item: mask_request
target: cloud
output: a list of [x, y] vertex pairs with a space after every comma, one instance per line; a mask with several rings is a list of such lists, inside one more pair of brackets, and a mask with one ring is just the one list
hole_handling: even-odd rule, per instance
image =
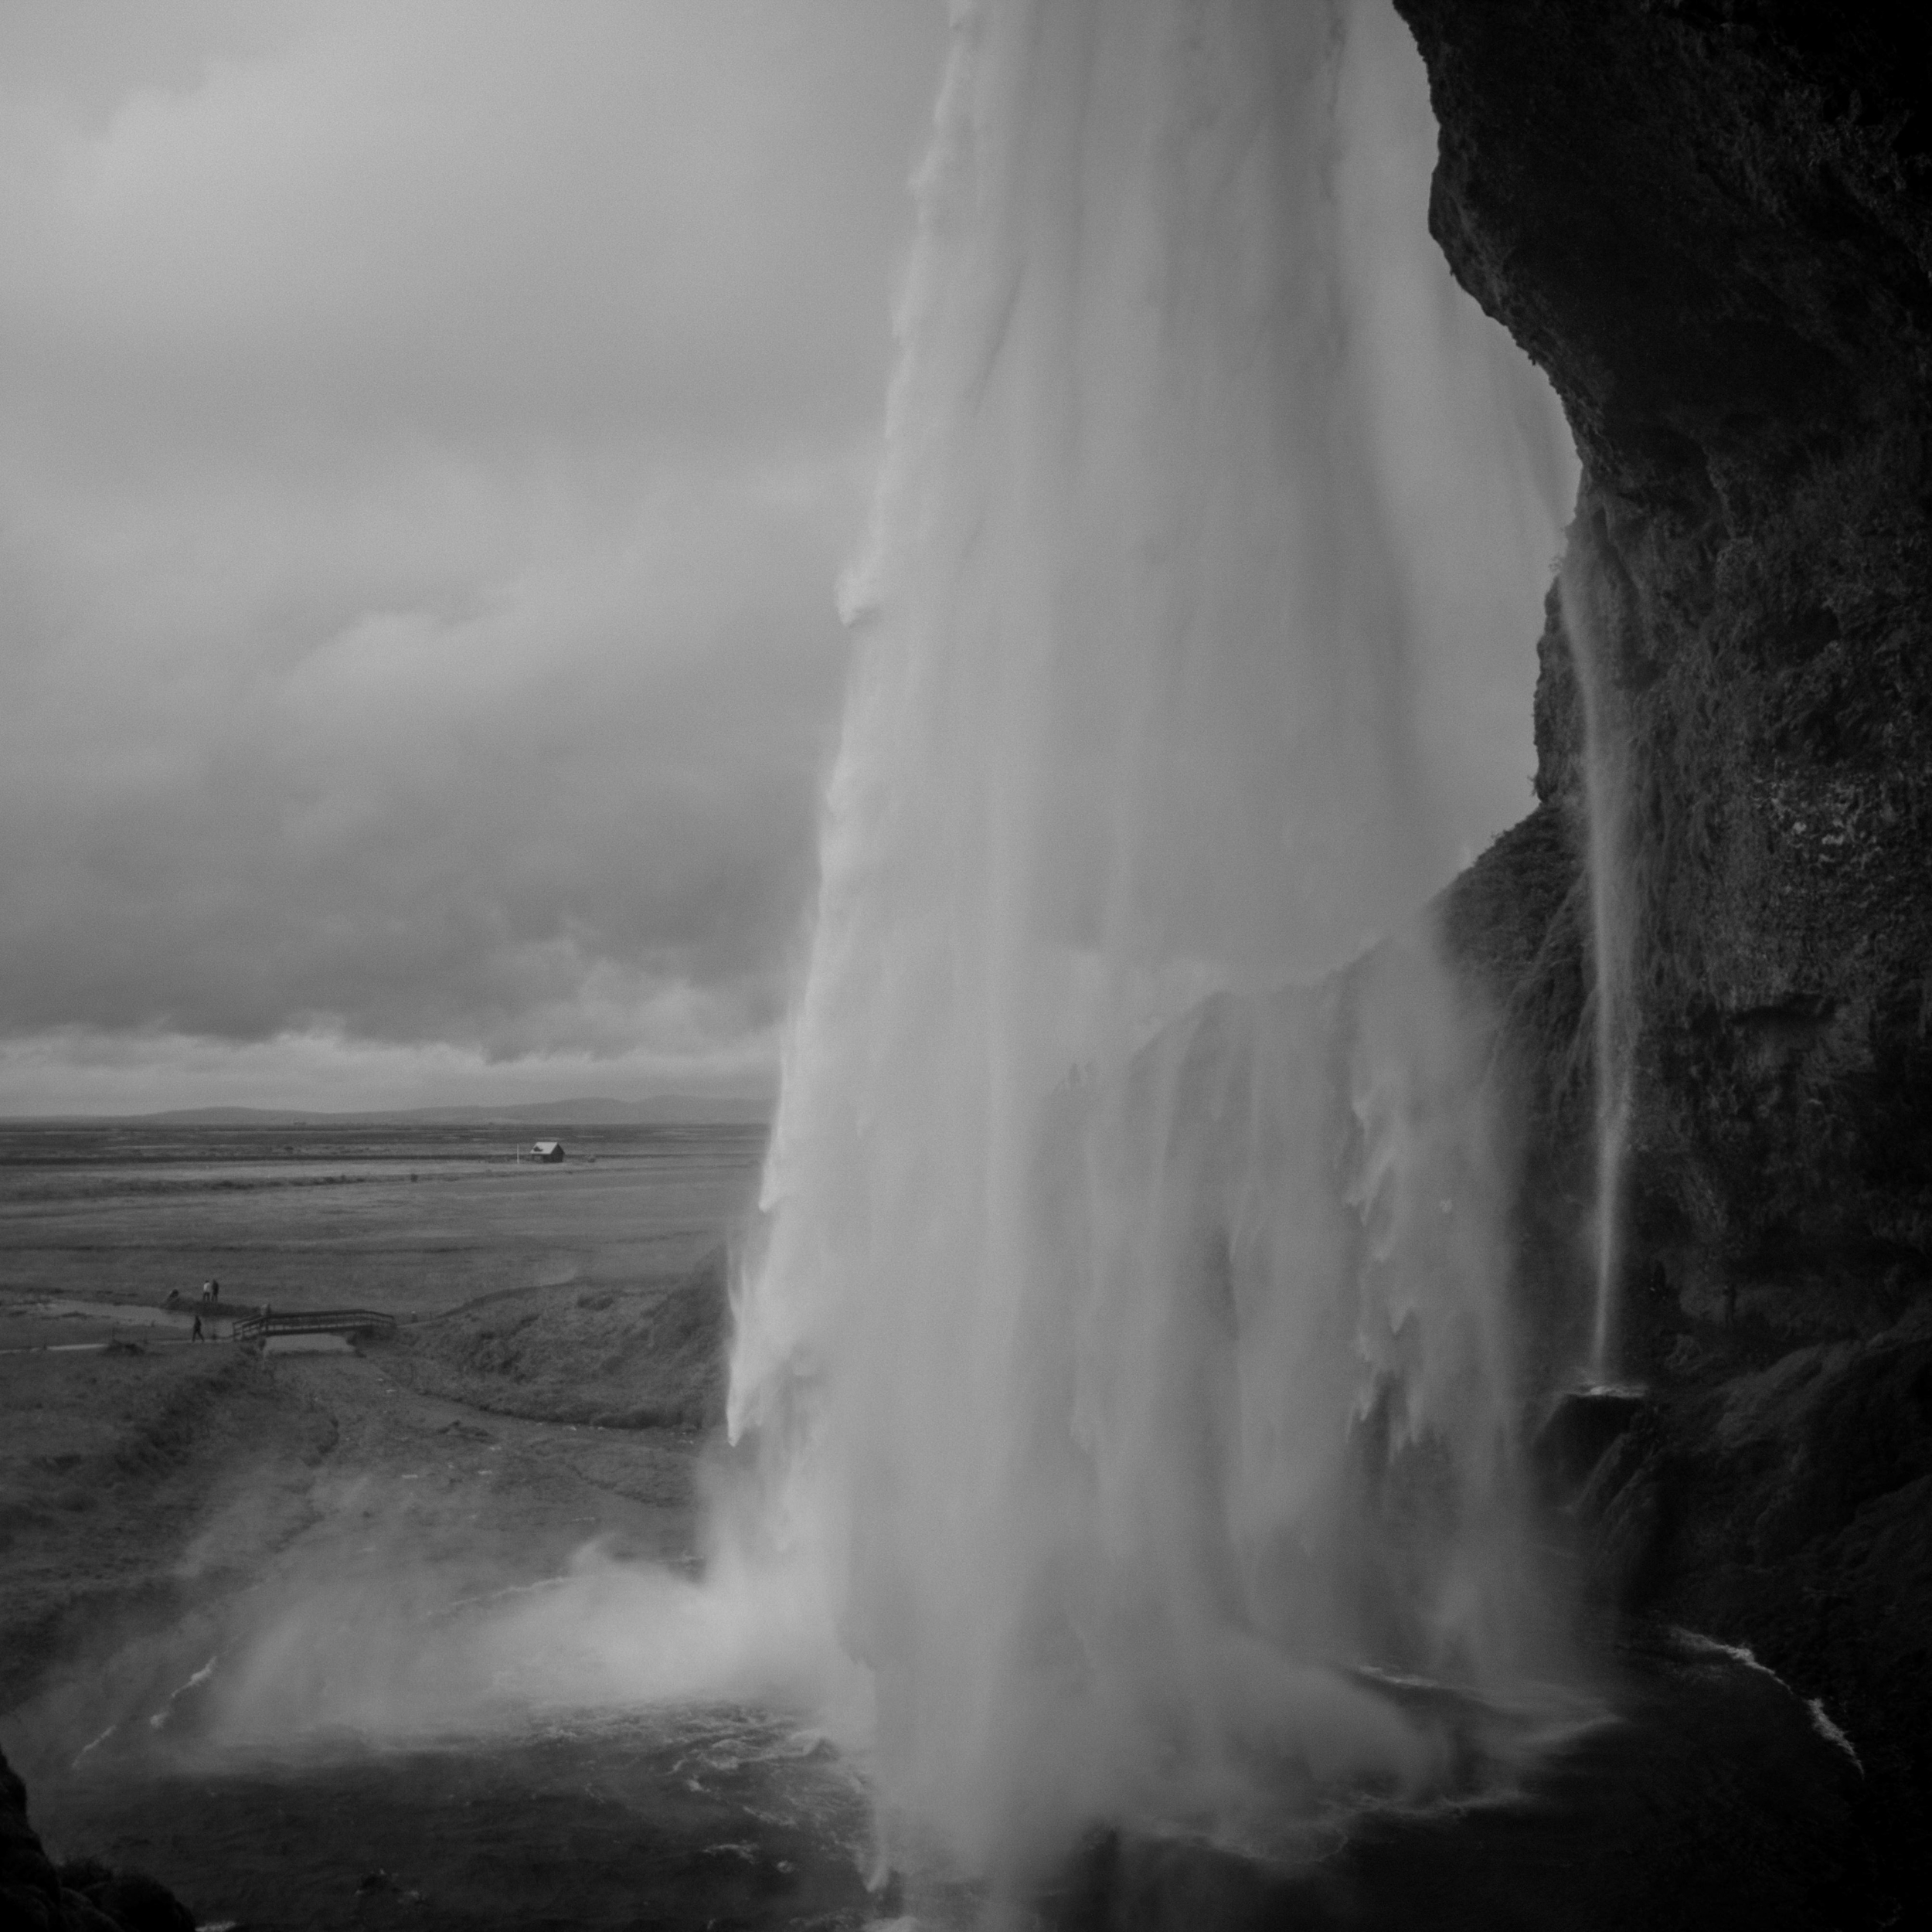
[[828, 741], [842, 648], [825, 602], [823, 565], [837, 538], [727, 475], [708, 489], [685, 474], [675, 504], [646, 503], [628, 532], [561, 532], [521, 568], [453, 583], [446, 608], [422, 599], [344, 612], [305, 639], [290, 622], [258, 642], [247, 621], [209, 631], [223, 614], [150, 609], [135, 650], [121, 621], [66, 634], [0, 725], [0, 804], [12, 829], [5, 876], [9, 1015], [17, 1025], [151, 1023], [244, 1039], [327, 1014], [372, 1037], [491, 1038], [528, 997], [555, 995], [559, 978], [601, 959], [716, 980], [770, 974], [810, 875], [812, 799]]
[[243, 1082], [380, 1057], [392, 1085], [410, 1054], [431, 1099], [471, 1066], [741, 1071], [769, 1051], [787, 947], [811, 883], [817, 787], [834, 733], [845, 657], [830, 587], [862, 517], [888, 361], [887, 291], [944, 30], [937, 9], [897, 0], [678, 0], [566, 6], [192, 4], [124, 34], [122, 10], [35, 0], [0, 21], [0, 808], [9, 830], [0, 856], [0, 1107], [105, 1094], [101, 1067], [120, 1063], [156, 1105], [200, 1098], [227, 1052]]
[[282, 44], [242, 57], [212, 49], [193, 85], [131, 87], [106, 125], [90, 135], [42, 114], [43, 138], [11, 172], [8, 336], [49, 403], [121, 447], [131, 427], [248, 457], [273, 434], [329, 443], [379, 434], [482, 444], [679, 431], [709, 444], [726, 426], [761, 440], [872, 416], [886, 343], [880, 246], [903, 227], [902, 185], [937, 47], [933, 9], [886, 0], [589, 5], [543, 9], [425, 2], [291, 9]]

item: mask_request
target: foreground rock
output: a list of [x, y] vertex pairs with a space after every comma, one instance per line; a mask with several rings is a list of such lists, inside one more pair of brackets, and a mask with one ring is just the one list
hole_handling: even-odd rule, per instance
[[1820, 1723], [1841, 1732], [1859, 1760], [1865, 1787], [1862, 1808], [1893, 1903], [1908, 1914], [1927, 1897], [1932, 1764], [1932, 1308], [1872, 1338], [1787, 1352], [1764, 1368], [1672, 1389], [1656, 1406], [1652, 1425], [1605, 1456], [1586, 1495], [1600, 1590], [1628, 1615], [1689, 1627], [1743, 1646], [1811, 1703]]
[[137, 1872], [114, 1872], [90, 1860], [55, 1867], [29, 1821], [25, 1786], [0, 1753], [0, 1932], [193, 1932], [195, 1920], [186, 1907], [158, 1881]]

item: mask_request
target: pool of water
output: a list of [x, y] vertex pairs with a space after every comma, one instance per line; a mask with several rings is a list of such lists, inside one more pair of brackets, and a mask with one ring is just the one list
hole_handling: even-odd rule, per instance
[[287, 1748], [217, 1747], [195, 1738], [197, 1683], [43, 1774], [33, 1788], [35, 1818], [55, 1847], [152, 1871], [192, 1904], [202, 1923], [275, 1930], [403, 1925], [439, 1932], [621, 1928], [952, 1928], [992, 1922], [1049, 1932], [1412, 1932], [1424, 1927], [1617, 1932], [1750, 1924], [1755, 1932], [1808, 1932], [1879, 1922], [1861, 1826], [1862, 1777], [1853, 1755], [1807, 1706], [1746, 1658], [1675, 1634], [1624, 1660], [1611, 1716], [1582, 1727], [1507, 1790], [1467, 1793], [1423, 1806], [1362, 1806], [1297, 1858], [1268, 1859], [1186, 1831], [1097, 1829], [1006, 1918], [987, 1921], [985, 1895], [926, 1873], [868, 1893], [869, 1811], [859, 1770], [821, 1735], [777, 1712], [730, 1705], [525, 1716], [513, 1725], [415, 1743], [315, 1730]]
[[822, 1739], [772, 1713], [715, 1708], [531, 1719], [516, 1732], [376, 1747], [352, 1735], [310, 1736], [297, 1749], [276, 1751], [102, 1746], [34, 1790], [34, 1816], [51, 1845], [153, 1872], [191, 1904], [200, 1921], [270, 1930], [401, 1924], [442, 1932], [488, 1928], [862, 1927], [879, 1917], [863, 1883], [868, 1815], [855, 1774]]

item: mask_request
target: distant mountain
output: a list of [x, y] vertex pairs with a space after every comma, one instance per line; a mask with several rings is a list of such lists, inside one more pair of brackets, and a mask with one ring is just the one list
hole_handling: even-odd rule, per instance
[[661, 1094], [633, 1102], [594, 1096], [496, 1108], [474, 1107], [419, 1110], [384, 1117], [431, 1124], [483, 1124], [498, 1121], [536, 1125], [594, 1125], [762, 1123], [769, 1120], [775, 1106], [775, 1097], [708, 1097]]
[[438, 1125], [515, 1124], [522, 1126], [583, 1127], [638, 1124], [763, 1124], [770, 1118], [776, 1097], [665, 1095], [631, 1100], [594, 1096], [497, 1107], [473, 1105], [403, 1110], [320, 1111], [221, 1106], [164, 1111], [133, 1116], [94, 1116], [93, 1120], [212, 1127], [270, 1128], [381, 1124]]

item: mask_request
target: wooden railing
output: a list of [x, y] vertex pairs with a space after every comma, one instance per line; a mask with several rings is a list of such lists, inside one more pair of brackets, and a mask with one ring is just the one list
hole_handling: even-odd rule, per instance
[[393, 1335], [397, 1326], [396, 1318], [384, 1313], [362, 1309], [324, 1309], [284, 1312], [270, 1311], [234, 1322], [233, 1333], [236, 1340], [266, 1339], [276, 1335], [313, 1334]]

